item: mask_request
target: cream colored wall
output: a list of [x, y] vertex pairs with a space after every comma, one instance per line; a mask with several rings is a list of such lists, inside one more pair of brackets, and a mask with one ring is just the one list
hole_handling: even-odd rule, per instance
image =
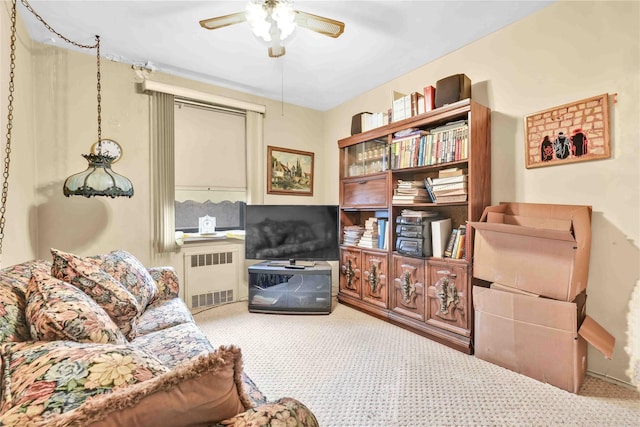
[[[616, 336], [617, 344], [612, 362], [590, 348], [590, 371], [626, 381], [626, 305], [639, 272], [639, 148], [640, 86], [638, 2], [561, 2], [323, 114], [308, 109], [284, 104], [284, 116], [280, 102], [167, 75], [152, 76], [155, 80], [266, 105], [264, 158], [267, 144], [315, 152], [315, 188], [313, 197], [265, 195], [264, 203], [338, 203], [337, 140], [349, 135], [351, 116], [360, 111], [386, 111], [392, 90], [412, 92], [451, 74], [466, 73], [474, 83], [473, 98], [492, 108], [492, 202], [507, 201], [588, 204], [594, 208], [592, 257], [590, 274], [588, 313]], [[103, 135], [120, 141], [126, 154], [113, 168], [133, 180], [136, 194], [132, 199], [64, 198], [61, 188], [66, 177], [87, 167], [80, 154], [87, 152], [96, 138], [95, 83], [95, 56], [32, 43], [22, 30], [18, 52], [19, 79], [14, 135], [19, 135], [20, 143], [14, 146], [2, 266], [37, 257], [49, 257], [48, 250], [52, 246], [82, 254], [91, 254], [119, 248], [135, 253], [145, 264], [176, 263], [176, 257], [159, 257], [151, 251], [149, 139], [149, 96], [137, 92], [136, 78], [129, 66], [103, 60]], [[612, 159], [529, 170], [524, 169], [523, 116], [539, 110], [603, 93], [618, 93], [618, 102], [611, 107]], [[2, 111], [6, 111], [8, 24], [7, 2], [3, 2], [0, 14], [1, 77]]]
[[[325, 114], [327, 145], [349, 135], [351, 116], [362, 111], [386, 111], [393, 90], [408, 93], [433, 84], [439, 79], [453, 74], [464, 73], [473, 81], [472, 97], [492, 109], [492, 202], [508, 201], [589, 205], [593, 207], [591, 260], [587, 312], [615, 336], [616, 344], [613, 360], [607, 360], [593, 348], [589, 348], [589, 371], [628, 382], [625, 372], [629, 360], [625, 351], [627, 306], [633, 286], [639, 277], [640, 173], [639, 125], [640, 111], [640, 61], [639, 2], [566, 2], [552, 5], [529, 17], [337, 107]], [[610, 105], [612, 155], [611, 159], [525, 170], [523, 117], [533, 112], [604, 93], [617, 94], [617, 102]], [[337, 155], [327, 175], [338, 176]], [[337, 179], [332, 185], [337, 195]]]
[[[7, 266], [36, 256], [36, 233], [37, 213], [35, 208], [36, 168], [33, 160], [35, 156], [33, 123], [33, 103], [34, 95], [32, 86], [33, 60], [31, 54], [33, 48], [32, 43], [22, 23], [18, 18], [17, 25], [15, 76], [14, 80], [15, 90], [15, 98], [13, 104], [13, 125], [11, 143], [10, 177], [8, 181], [9, 194], [7, 200], [2, 256], [0, 260], [0, 266]], [[11, 3], [4, 1], [0, 6], [0, 119], [1, 151], [3, 159], [7, 140], [7, 113], [9, 88], [10, 21]], [[0, 162], [0, 167], [4, 168], [4, 162]]]

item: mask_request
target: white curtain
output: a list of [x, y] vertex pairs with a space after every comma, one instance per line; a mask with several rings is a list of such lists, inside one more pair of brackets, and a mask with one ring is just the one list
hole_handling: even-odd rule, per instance
[[153, 239], [155, 250], [160, 253], [172, 252], [179, 249], [175, 239], [175, 172], [174, 111], [174, 95], [158, 92], [152, 92], [152, 161], [153, 181], [152, 185], [154, 221], [154, 234]]
[[248, 204], [263, 204], [266, 190], [266, 171], [265, 171], [267, 159], [265, 158], [266, 154], [263, 140], [264, 120], [263, 114], [255, 111], [247, 111], [246, 116], [246, 128], [247, 148], [246, 152], [247, 158], [247, 185], [248, 191], [247, 200]]

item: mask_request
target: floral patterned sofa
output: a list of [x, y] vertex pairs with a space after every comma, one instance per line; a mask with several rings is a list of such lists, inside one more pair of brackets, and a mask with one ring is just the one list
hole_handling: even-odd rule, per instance
[[317, 427], [317, 420], [307, 407], [288, 397], [269, 403], [243, 371], [241, 350], [233, 345], [214, 348], [197, 326], [187, 307], [178, 296], [179, 286], [175, 272], [169, 267], [147, 269], [132, 255], [122, 250], [90, 257], [81, 257], [52, 248], [52, 261], [36, 260], [0, 269], [0, 426], [11, 426], [281, 426]]

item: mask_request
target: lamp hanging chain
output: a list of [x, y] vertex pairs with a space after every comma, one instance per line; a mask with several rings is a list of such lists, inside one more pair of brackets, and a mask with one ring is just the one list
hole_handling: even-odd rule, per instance
[[98, 148], [97, 152], [100, 156], [102, 154], [101, 149], [101, 88], [101, 84], [100, 61], [100, 38], [97, 34], [95, 37], [96, 38], [97, 60], [97, 118]]
[[3, 181], [0, 209], [0, 257], [2, 254], [2, 244], [4, 236], [5, 219], [8, 190], [12, 133], [13, 109], [14, 91], [15, 87], [14, 83], [15, 69], [16, 33], [16, 0], [12, 0], [11, 25], [10, 48], [10, 61], [9, 84], [7, 124], [6, 140], [4, 164]]
[[51, 27], [32, 7], [27, 0], [21, 0], [21, 2], [29, 12], [31, 12], [37, 19], [39, 21], [51, 32], [55, 34], [60, 38], [69, 43], [77, 47], [89, 49], [93, 49], [98, 48], [99, 44], [98, 41], [93, 45], [85, 45], [75, 42], [64, 36]]
[[80, 48], [91, 49], [97, 49], [97, 111], [98, 133], [98, 154], [101, 154], [101, 85], [100, 80], [101, 76], [100, 71], [100, 38], [97, 34], [95, 37], [96, 41], [95, 45], [87, 45], [78, 43], [71, 40], [58, 32], [45, 21], [32, 7], [27, 0], [21, 0], [21, 2], [29, 12], [30, 12], [50, 31], [66, 42]]

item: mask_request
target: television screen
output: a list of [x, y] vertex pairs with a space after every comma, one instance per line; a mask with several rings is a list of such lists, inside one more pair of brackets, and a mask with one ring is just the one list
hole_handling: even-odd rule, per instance
[[333, 205], [247, 205], [245, 215], [245, 259], [260, 260], [339, 260], [338, 206]]

